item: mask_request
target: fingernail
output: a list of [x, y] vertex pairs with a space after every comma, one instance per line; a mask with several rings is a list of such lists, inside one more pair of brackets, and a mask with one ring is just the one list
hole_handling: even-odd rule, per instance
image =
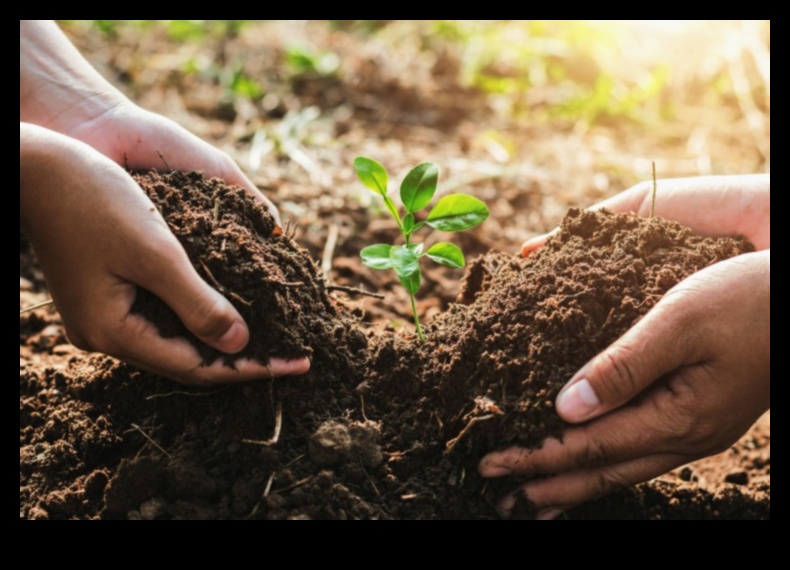
[[537, 516], [534, 520], [553, 520], [562, 514], [562, 511], [558, 509], [551, 509], [544, 511]]
[[218, 348], [224, 352], [229, 353], [235, 353], [240, 351], [245, 347], [248, 337], [246, 326], [242, 323], [238, 321], [235, 321], [218, 341]]
[[557, 398], [556, 407], [560, 416], [569, 421], [581, 421], [585, 419], [599, 408], [600, 402], [592, 387], [586, 378], [583, 378], [562, 391]]
[[485, 466], [481, 466], [480, 472], [483, 477], [490, 478], [500, 477], [507, 476], [511, 474], [510, 468], [503, 466], [499, 466], [487, 465]]

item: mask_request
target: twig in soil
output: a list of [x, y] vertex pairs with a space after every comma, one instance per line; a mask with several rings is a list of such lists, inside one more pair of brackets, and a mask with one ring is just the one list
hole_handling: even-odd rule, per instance
[[173, 170], [167, 162], [161, 152], [157, 150], [157, 154], [168, 170], [172, 172]]
[[280, 493], [292, 490], [297, 488], [307, 483], [316, 476], [309, 476], [283, 488], [275, 490], [274, 493]]
[[137, 431], [151, 444], [162, 453], [170, 459], [172, 459], [172, 455], [168, 452], [162, 447], [151, 437], [141, 428], [135, 423], [130, 424], [133, 429]]
[[360, 467], [370, 483], [374, 491], [378, 497], [381, 497], [381, 494], [374, 481], [368, 473], [366, 469], [361, 465], [360, 466]]
[[292, 460], [283, 467], [287, 468], [293, 465], [302, 459], [307, 455], [305, 454], [301, 454]]
[[233, 299], [247, 306], [252, 306], [252, 302], [248, 301], [236, 293], [234, 292], [229, 292], [229, 296]]
[[281, 400], [277, 404], [274, 430], [272, 438], [265, 440], [259, 440], [243, 439], [242, 442], [247, 444], [265, 446], [277, 445], [281, 433], [283, 410]]
[[212, 282], [217, 290], [221, 292], [225, 290], [224, 288], [217, 280], [213, 275], [213, 274], [209, 269], [205, 262], [201, 258], [199, 261], [207, 276]]
[[332, 263], [339, 233], [339, 227], [334, 224], [329, 227], [327, 238], [322, 256], [321, 267], [322, 272], [328, 282], [331, 281], [331, 273]]
[[365, 422], [369, 421], [366, 415], [365, 408], [365, 404], [364, 395], [360, 393], [360, 408], [362, 417]]
[[449, 453], [471, 429], [473, 425], [496, 418], [496, 414], [487, 414], [487, 415], [475, 417], [469, 420], [467, 424], [461, 431], [458, 436], [450, 440], [446, 444], [445, 454]]
[[213, 211], [213, 219], [216, 224], [219, 221], [220, 207], [220, 200], [218, 197], [215, 201]]
[[362, 289], [344, 286], [336, 285], [327, 285], [326, 287], [327, 291], [340, 291], [345, 292], [351, 294], [357, 294], [371, 297], [379, 299], [383, 299], [386, 297], [384, 295], [367, 291]]
[[262, 496], [265, 498], [268, 496], [271, 490], [272, 485], [275, 478], [275, 473], [272, 473], [269, 478], [266, 485]]
[[48, 306], [55, 302], [51, 299], [46, 301], [39, 303], [21, 310], [20, 311], [20, 315], [28, 313], [43, 307]]
[[195, 393], [182, 391], [173, 391], [166, 393], [149, 395], [146, 399], [148, 401], [160, 398], [171, 397], [171, 396], [180, 395], [192, 397], [205, 397], [213, 395], [224, 391], [228, 389], [228, 387], [227, 387], [209, 392], [199, 392]]
[[650, 219], [654, 216], [655, 210], [656, 199], [657, 189], [656, 170], [655, 161], [652, 161], [652, 199]]
[[303, 282], [287, 282], [274, 280], [264, 279], [263, 278], [262, 282], [274, 285], [278, 285], [289, 288], [302, 287], [305, 285]]
[[250, 513], [247, 518], [250, 518], [256, 515], [260, 507], [262, 502], [269, 494], [272, 485], [275, 478], [275, 473], [272, 473], [269, 478], [265, 486], [261, 497], [258, 501], [253, 509]]

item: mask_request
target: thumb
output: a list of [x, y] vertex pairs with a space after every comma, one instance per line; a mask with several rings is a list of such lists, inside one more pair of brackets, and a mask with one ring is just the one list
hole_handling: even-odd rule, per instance
[[242, 317], [228, 300], [205, 282], [195, 270], [182, 247], [174, 239], [172, 246], [159, 251], [155, 263], [149, 264], [144, 273], [137, 276], [136, 282], [162, 300], [176, 313], [187, 329], [202, 341], [220, 351], [231, 354], [239, 352], [247, 345], [249, 338], [249, 331]]
[[560, 392], [556, 400], [557, 413], [567, 422], [576, 423], [592, 419], [620, 406], [631, 400], [662, 376], [697, 360], [695, 353], [697, 345], [693, 340], [693, 320], [694, 304], [682, 290], [676, 290], [674, 296], [671, 291], [640, 321], [610, 346], [596, 356], [578, 371]]

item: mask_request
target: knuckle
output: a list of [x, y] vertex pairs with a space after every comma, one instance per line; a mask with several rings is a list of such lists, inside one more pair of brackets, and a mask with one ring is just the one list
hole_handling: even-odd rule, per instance
[[614, 345], [600, 355], [597, 362], [598, 378], [598, 387], [601, 392], [599, 396], [605, 401], [626, 401], [638, 392], [638, 382], [632, 363], [635, 357], [633, 350], [623, 345]]
[[610, 493], [615, 490], [629, 487], [631, 483], [625, 475], [615, 468], [611, 468], [598, 471], [593, 474], [590, 489], [590, 498], [596, 498]]
[[580, 460], [582, 467], [593, 467], [607, 464], [609, 461], [609, 455], [605, 445], [602, 442], [595, 438], [587, 438], [585, 442]]

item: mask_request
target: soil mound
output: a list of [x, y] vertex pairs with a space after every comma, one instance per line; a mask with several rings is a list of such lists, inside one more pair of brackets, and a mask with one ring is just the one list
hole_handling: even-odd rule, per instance
[[[308, 254], [277, 229], [270, 215], [243, 192], [196, 173], [140, 174], [136, 178], [160, 210], [202, 276], [230, 299], [250, 325], [252, 341], [243, 355], [257, 358], [311, 356], [313, 368], [306, 376], [210, 389], [183, 388], [103, 356], [85, 355], [64, 344], [55, 315], [25, 315], [20, 321], [20, 518], [241, 519], [423, 519], [498, 518], [493, 504], [514, 482], [482, 480], [475, 467], [483, 452], [513, 444], [538, 445], [548, 436], [559, 436], [565, 426], [553, 410], [553, 400], [565, 381], [584, 363], [633, 325], [676, 283], [704, 266], [753, 249], [741, 238], [704, 239], [673, 222], [570, 209], [557, 236], [528, 260], [492, 252], [472, 263], [458, 303], [426, 325], [427, 344], [420, 345], [412, 335], [368, 331], [342, 302], [332, 297]], [[569, 518], [770, 518], [770, 437], [755, 432], [751, 447], [743, 447], [711, 485], [702, 486], [703, 470], [629, 489], [569, 513]], [[189, 336], [173, 313], [152, 295], [141, 291], [134, 309], [154, 322], [164, 336]], [[192, 338], [207, 362], [221, 356]], [[758, 470], [759, 477], [750, 482], [746, 469]], [[722, 493], [717, 482], [730, 478]]]

